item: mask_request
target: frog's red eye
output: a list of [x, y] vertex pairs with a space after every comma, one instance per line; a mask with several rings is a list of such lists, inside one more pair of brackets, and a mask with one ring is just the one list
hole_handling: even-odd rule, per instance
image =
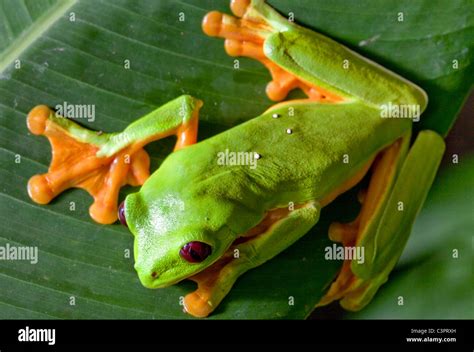
[[127, 227], [128, 227], [125, 216], [124, 209], [124, 202], [123, 202], [119, 205], [118, 212], [118, 217], [121, 224]]
[[211, 254], [211, 246], [205, 243], [197, 241], [192, 241], [194, 242], [190, 242], [183, 246], [179, 253], [182, 258], [189, 262], [194, 263], [202, 262], [204, 260]]

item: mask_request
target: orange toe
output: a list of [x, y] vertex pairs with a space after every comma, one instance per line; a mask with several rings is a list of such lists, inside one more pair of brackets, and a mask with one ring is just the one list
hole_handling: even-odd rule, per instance
[[50, 202], [54, 198], [54, 194], [50, 187], [48, 181], [44, 175], [36, 175], [32, 176], [28, 182], [28, 187], [27, 187], [30, 198], [34, 201], [39, 204], [46, 204]]
[[219, 35], [221, 31], [223, 14], [217, 11], [212, 11], [207, 14], [204, 18], [202, 24], [202, 28], [205, 34], [209, 36], [217, 36]]
[[185, 296], [184, 303], [184, 307], [187, 313], [193, 316], [198, 317], [207, 317], [213, 310], [213, 309], [208, 300], [200, 296], [196, 291]]
[[101, 203], [96, 201], [91, 205], [89, 209], [89, 213], [92, 219], [97, 222], [103, 224], [110, 224], [114, 223], [117, 219], [117, 208], [116, 203], [107, 205]]
[[247, 10], [250, 5], [250, 0], [232, 0], [230, 6], [231, 10], [233, 14], [239, 17], [243, 17], [245, 14]]

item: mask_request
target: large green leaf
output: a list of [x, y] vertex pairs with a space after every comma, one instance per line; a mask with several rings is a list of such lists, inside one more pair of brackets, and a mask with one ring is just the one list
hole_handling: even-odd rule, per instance
[[[155, 291], [142, 288], [133, 270], [133, 260], [123, 254], [132, 247], [132, 237], [119, 225], [99, 226], [89, 219], [87, 209], [92, 199], [81, 190], [68, 191], [48, 206], [39, 206], [31, 202], [26, 193], [26, 182], [31, 175], [46, 171], [50, 158], [50, 149], [46, 140], [29, 134], [25, 124], [26, 113], [36, 104], [58, 105], [65, 101], [76, 104], [96, 104], [96, 121], [83, 123], [96, 130], [118, 131], [138, 117], [182, 93], [189, 93], [206, 101], [201, 116], [200, 138], [204, 138], [239, 122], [256, 116], [271, 104], [263, 92], [270, 76], [259, 63], [242, 58], [239, 69], [234, 69], [234, 59], [225, 54], [222, 41], [204, 36], [199, 26], [204, 13], [214, 9], [228, 12], [228, 1], [193, 0], [89, 1], [42, 1], [0, 0], [0, 142], [1, 176], [0, 213], [2, 224], [0, 245], [39, 246], [39, 262], [35, 265], [18, 261], [0, 261], [0, 317], [17, 318], [184, 318], [178, 299], [193, 287], [189, 282]], [[431, 105], [418, 128], [432, 128], [444, 134], [453, 122], [471, 84], [473, 31], [472, 1], [346, 1], [302, 0], [297, 2], [280, 0], [270, 2], [283, 13], [293, 12], [297, 21], [335, 38], [418, 83], [428, 91]], [[323, 261], [323, 248], [330, 243], [326, 236], [328, 224], [335, 220], [350, 220], [356, 211], [354, 192], [340, 198], [323, 212], [321, 221], [308, 235], [275, 259], [244, 276], [216, 312], [213, 318], [267, 318], [276, 317], [303, 318], [310, 312], [341, 263]], [[160, 141], [149, 147], [155, 168], [171, 150], [171, 141]], [[125, 60], [130, 60], [130, 70], [124, 67]], [[398, 22], [399, 12], [403, 12], [403, 22]], [[453, 68], [452, 60], [458, 60], [458, 68]], [[288, 305], [290, 295], [294, 298], [294, 305]], [[178, 20], [184, 13], [185, 21]]]

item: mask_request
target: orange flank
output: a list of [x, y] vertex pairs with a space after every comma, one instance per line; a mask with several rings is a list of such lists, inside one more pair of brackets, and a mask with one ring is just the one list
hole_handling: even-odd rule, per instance
[[250, 1], [246, 0], [232, 0], [231, 5], [232, 12], [239, 18], [215, 11], [208, 13], [204, 18], [202, 24], [202, 28], [205, 33], [210, 36], [220, 37], [225, 39], [224, 47], [228, 55], [233, 56], [242, 56], [252, 58], [259, 61], [266, 66], [272, 77], [272, 81], [268, 83], [266, 90], [267, 96], [274, 101], [280, 101], [284, 99], [291, 90], [299, 88], [307, 95], [310, 100], [317, 101], [338, 102], [344, 99], [335, 94], [304, 80], [285, 70], [265, 56], [263, 49], [263, 44], [266, 38], [274, 32], [272, 27], [259, 18], [251, 17], [247, 11]]
[[66, 189], [73, 188], [81, 188], [85, 190], [93, 197], [94, 201], [89, 210], [90, 216], [97, 222], [103, 224], [111, 224], [117, 220], [117, 214], [118, 200], [120, 188], [127, 184], [134, 186], [142, 185], [149, 176], [150, 159], [147, 153], [143, 148], [147, 143], [174, 133], [178, 134], [178, 139], [175, 150], [179, 149], [196, 142], [197, 116], [193, 116], [190, 122], [169, 133], [153, 136], [147, 140], [131, 144], [111, 156], [101, 157], [96, 156], [101, 146], [76, 140], [68, 131], [48, 117], [55, 112], [45, 105], [39, 105], [31, 110], [27, 118], [27, 124], [30, 131], [36, 135], [44, 135], [50, 142], [52, 149], [52, 160], [47, 173], [31, 177], [28, 183], [28, 194], [33, 201], [40, 204], [46, 204]]

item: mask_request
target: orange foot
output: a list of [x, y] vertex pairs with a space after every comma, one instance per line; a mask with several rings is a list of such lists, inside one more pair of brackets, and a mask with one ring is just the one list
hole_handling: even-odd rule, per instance
[[[28, 183], [28, 193], [32, 200], [40, 204], [47, 204], [55, 197], [66, 189], [74, 187], [84, 189], [95, 199], [89, 210], [90, 216], [97, 222], [103, 224], [111, 224], [117, 220], [117, 211], [119, 191], [121, 187], [127, 184], [134, 186], [142, 185], [149, 176], [150, 159], [143, 146], [155, 138], [126, 146], [111, 156], [100, 157], [96, 155], [102, 145], [106, 143], [108, 136], [99, 132], [93, 143], [84, 142], [73, 136], [53, 117], [54, 113], [48, 106], [40, 105], [32, 109], [28, 115], [27, 122], [29, 130], [36, 135], [44, 135], [49, 139], [52, 149], [52, 160], [47, 173], [31, 177]], [[179, 128], [173, 131], [179, 138], [175, 150], [195, 142], [197, 131], [197, 117], [196, 122], [183, 128]], [[77, 129], [83, 128], [65, 119], [69, 125]], [[87, 133], [94, 133], [83, 129]]]
[[225, 39], [225, 49], [228, 55], [233, 56], [243, 56], [252, 58], [257, 60], [266, 66], [272, 77], [272, 81], [268, 83], [266, 90], [267, 96], [274, 101], [280, 101], [284, 99], [291, 90], [299, 88], [307, 95], [310, 100], [336, 102], [342, 100], [341, 98], [308, 82], [305, 82], [293, 74], [285, 70], [265, 56], [263, 49], [263, 44], [266, 38], [277, 31], [268, 23], [261, 16], [257, 17], [253, 11], [249, 0], [231, 0], [231, 10], [237, 18], [217, 11], [212, 11], [205, 16], [202, 23], [202, 29], [208, 36], [220, 37]]
[[[212, 304], [212, 300], [216, 294], [216, 283], [222, 276], [223, 270], [227, 264], [233, 260], [232, 254], [227, 253], [215, 263], [203, 271], [189, 278], [191, 280], [198, 284], [197, 290], [186, 295], [184, 299], [184, 311], [195, 317], [206, 317], [216, 308]], [[218, 298], [216, 305], [218, 305], [220, 301]]]

